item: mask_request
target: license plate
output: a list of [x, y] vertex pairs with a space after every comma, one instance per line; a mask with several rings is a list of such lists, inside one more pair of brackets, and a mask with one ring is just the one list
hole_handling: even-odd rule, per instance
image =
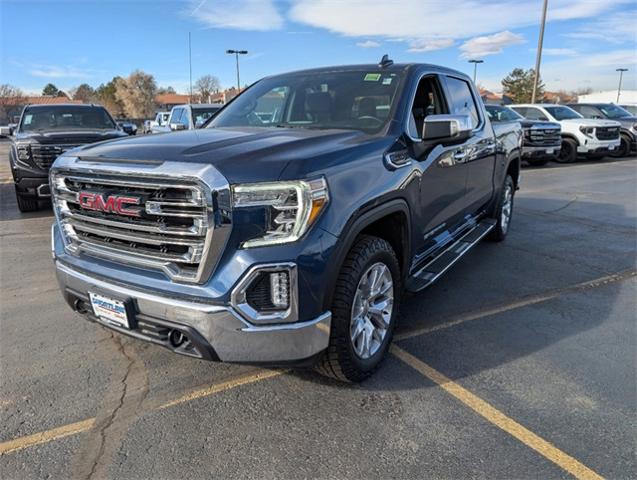
[[126, 328], [130, 328], [125, 305], [124, 302], [89, 292], [90, 301], [95, 315], [107, 323]]
[[615, 148], [615, 146], [614, 145], [610, 145], [608, 148], [608, 150], [614, 150]]
[[546, 153], [548, 154], [552, 154], [554, 153], [554, 149], [552, 148], [550, 149], [546, 149]]

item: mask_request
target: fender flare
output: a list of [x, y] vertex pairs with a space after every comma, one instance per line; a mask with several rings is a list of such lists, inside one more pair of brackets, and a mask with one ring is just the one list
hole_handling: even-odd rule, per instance
[[577, 146], [580, 146], [580, 143], [576, 136], [572, 134], [568, 133], [561, 133], [562, 140], [563, 139], [568, 138], [573, 140], [576, 142]]
[[407, 201], [401, 198], [388, 201], [358, 215], [356, 213], [352, 215], [343, 229], [336, 245], [335, 250], [330, 260], [331, 266], [328, 271], [326, 284], [331, 286], [324, 298], [324, 306], [326, 310], [330, 310], [333, 297], [334, 289], [339, 273], [347, 255], [351, 249], [356, 239], [364, 229], [382, 218], [395, 213], [403, 213], [406, 219], [405, 230], [403, 238], [403, 256], [401, 268], [404, 279], [407, 274], [411, 253], [411, 214]]

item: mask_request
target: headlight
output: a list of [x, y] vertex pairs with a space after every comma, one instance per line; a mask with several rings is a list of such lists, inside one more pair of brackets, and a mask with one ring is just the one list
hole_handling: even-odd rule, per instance
[[31, 157], [31, 148], [29, 144], [16, 144], [17, 155], [19, 160], [26, 161], [28, 161]]
[[582, 127], [584, 126], [580, 127], [580, 131], [585, 135], [591, 137], [593, 137], [595, 129], [595, 127]]
[[310, 181], [287, 181], [267, 183], [241, 184], [233, 187], [233, 208], [240, 208], [261, 207], [265, 209], [265, 234], [259, 237], [248, 240], [241, 245], [245, 248], [281, 244], [297, 241], [316, 220], [328, 202], [328, 191], [326, 181], [322, 178]]

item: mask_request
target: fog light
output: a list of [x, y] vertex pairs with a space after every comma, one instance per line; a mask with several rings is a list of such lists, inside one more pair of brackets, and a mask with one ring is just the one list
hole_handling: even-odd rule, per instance
[[283, 309], [289, 307], [289, 274], [285, 270], [280, 272], [276, 272], [270, 273], [271, 301], [274, 307]]

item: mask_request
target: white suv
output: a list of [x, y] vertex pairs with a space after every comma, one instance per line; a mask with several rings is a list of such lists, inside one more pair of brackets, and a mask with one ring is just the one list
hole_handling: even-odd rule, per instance
[[572, 109], [563, 105], [547, 104], [520, 104], [509, 106], [527, 119], [558, 122], [561, 126], [562, 144], [561, 150], [557, 161], [566, 163], [573, 162], [577, 159], [578, 154], [594, 157], [604, 156], [618, 148], [620, 144], [620, 123], [612, 120], [587, 119]]

